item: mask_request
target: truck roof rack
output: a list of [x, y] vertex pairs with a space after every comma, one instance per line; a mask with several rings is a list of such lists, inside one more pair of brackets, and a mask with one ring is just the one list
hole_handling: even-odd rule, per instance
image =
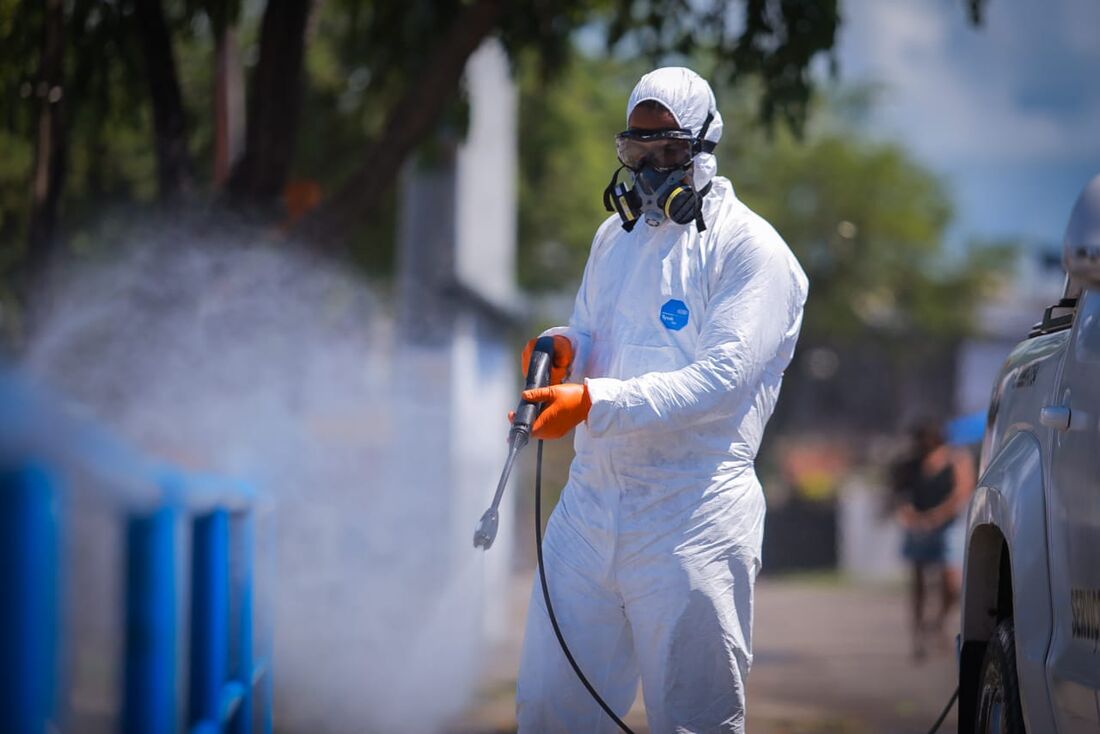
[[[1042, 320], [1033, 326], [1028, 334], [1028, 338], [1034, 337], [1067, 329], [1072, 326], [1078, 300], [1076, 297], [1067, 298], [1063, 297], [1055, 304], [1045, 309]], [[1068, 311], [1069, 312], [1055, 315], [1055, 311]]]

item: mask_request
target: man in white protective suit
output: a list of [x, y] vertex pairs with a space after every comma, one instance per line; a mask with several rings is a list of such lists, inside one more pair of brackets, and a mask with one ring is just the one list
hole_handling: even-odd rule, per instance
[[[543, 548], [551, 598], [564, 637], [589, 681], [620, 717], [631, 707], [640, 675], [651, 732], [744, 732], [746, 679], [751, 663], [753, 586], [760, 564], [765, 502], [753, 464], [799, 332], [809, 282], [778, 232], [738, 200], [728, 179], [717, 176], [713, 152], [723, 124], [709, 83], [687, 68], [661, 68], [643, 76], [628, 99], [628, 129], [616, 136], [617, 154], [633, 179], [630, 187], [613, 176], [604, 201], [614, 213], [597, 230], [569, 325], [548, 330], [556, 345], [551, 387], [524, 393], [525, 399], [545, 402], [532, 431], [537, 438], [559, 438], [576, 426], [575, 457], [559, 503], [548, 522]], [[617, 727], [584, 689], [558, 646], [537, 581], [530, 604], [517, 689], [519, 731], [530, 734], [614, 732]]]

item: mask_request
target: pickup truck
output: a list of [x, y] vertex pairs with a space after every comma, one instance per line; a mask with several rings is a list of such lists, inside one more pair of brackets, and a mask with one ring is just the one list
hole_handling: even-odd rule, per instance
[[1042, 320], [1008, 357], [994, 386], [982, 449], [980, 477], [968, 511], [961, 617], [959, 680], [959, 733], [1100, 734], [1100, 179], [1099, 175], [1086, 186], [1073, 210], [1062, 248], [1067, 277], [1063, 298], [1045, 311]]

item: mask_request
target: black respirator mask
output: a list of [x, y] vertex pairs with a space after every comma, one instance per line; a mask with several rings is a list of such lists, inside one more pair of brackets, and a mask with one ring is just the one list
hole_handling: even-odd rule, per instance
[[[616, 135], [616, 147], [621, 166], [617, 169], [604, 193], [605, 209], [619, 213], [625, 231], [631, 231], [640, 219], [655, 228], [667, 219], [680, 224], [688, 224], [694, 220], [700, 233], [706, 229], [702, 216], [703, 199], [711, 188], [710, 182], [701, 190], [695, 190], [692, 180], [694, 157], [701, 152], [713, 152], [716, 143], [703, 140], [714, 115], [708, 115], [697, 137], [685, 129], [656, 131], [628, 129]], [[617, 180], [623, 168], [629, 169], [633, 179], [630, 186]]]

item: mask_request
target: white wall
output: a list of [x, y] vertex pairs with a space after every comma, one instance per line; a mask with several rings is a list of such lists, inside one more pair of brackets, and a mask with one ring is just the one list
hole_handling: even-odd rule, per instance
[[457, 157], [457, 238], [456, 269], [459, 280], [479, 291], [493, 302], [512, 303], [518, 299], [515, 282], [517, 211], [517, 96], [505, 51], [499, 41], [490, 38], [470, 58], [467, 67], [466, 86], [470, 107], [469, 126], [465, 142], [460, 146]]

